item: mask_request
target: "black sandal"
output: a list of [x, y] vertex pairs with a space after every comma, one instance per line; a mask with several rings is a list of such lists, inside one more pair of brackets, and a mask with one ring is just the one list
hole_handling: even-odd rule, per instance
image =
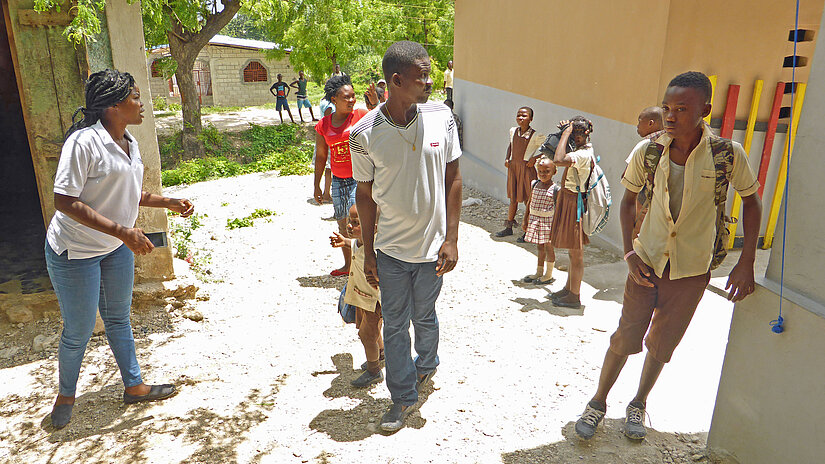
[[123, 395], [123, 401], [127, 404], [132, 404], [142, 402], [147, 402], [163, 400], [172, 396], [177, 392], [175, 386], [170, 384], [165, 384], [161, 385], [150, 385], [150, 392], [145, 395], [131, 395], [125, 392]]
[[67, 425], [70, 421], [72, 414], [73, 404], [63, 404], [59, 405], [55, 405], [50, 415], [52, 426], [56, 429], [61, 429]]

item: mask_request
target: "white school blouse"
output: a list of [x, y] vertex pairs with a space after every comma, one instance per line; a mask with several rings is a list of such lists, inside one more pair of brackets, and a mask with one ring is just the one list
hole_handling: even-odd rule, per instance
[[[138, 207], [141, 195], [144, 169], [136, 140], [127, 130], [126, 135], [129, 145], [130, 157], [117, 144], [99, 120], [94, 126], [79, 130], [70, 135], [63, 146], [54, 182], [55, 193], [77, 198], [103, 216], [127, 228], [133, 228], [138, 215]], [[106, 254], [118, 248], [123, 242], [119, 239], [81, 224], [60, 211], [56, 211], [49, 225], [46, 236], [49, 245], [59, 255], [68, 249], [68, 259], [84, 259]]]

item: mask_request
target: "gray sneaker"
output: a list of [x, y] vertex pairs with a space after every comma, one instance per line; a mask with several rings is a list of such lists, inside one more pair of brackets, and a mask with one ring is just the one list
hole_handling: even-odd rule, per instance
[[393, 403], [389, 410], [382, 416], [380, 423], [381, 430], [388, 432], [396, 432], [402, 428], [406, 417], [408, 415], [412, 408], [411, 406], [405, 407], [398, 403]]
[[384, 377], [380, 368], [377, 373], [373, 374], [366, 370], [357, 378], [351, 381], [351, 385], [355, 387], [360, 388], [366, 387], [374, 383], [377, 383], [383, 381]]
[[593, 437], [595, 433], [597, 425], [602, 421], [606, 413], [606, 407], [603, 411], [592, 406], [598, 405], [591, 401], [586, 407], [580, 418], [577, 421], [575, 425], [575, 431], [582, 439], [589, 439]]
[[627, 437], [634, 440], [643, 440], [646, 435], [646, 429], [644, 425], [645, 407], [644, 403], [634, 401], [627, 406], [626, 413], [626, 417], [624, 427], [624, 432]]

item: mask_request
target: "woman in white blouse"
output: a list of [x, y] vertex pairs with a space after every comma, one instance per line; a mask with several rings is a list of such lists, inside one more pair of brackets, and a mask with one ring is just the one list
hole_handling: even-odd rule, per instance
[[192, 214], [194, 207], [189, 200], [168, 198], [142, 191], [144, 169], [136, 141], [126, 128], [130, 124], [141, 124], [143, 108], [139, 89], [130, 74], [108, 69], [90, 75], [85, 88], [86, 107], [78, 109], [84, 116], [67, 131], [55, 179], [54, 202], [57, 211], [48, 226], [45, 249], [47, 268], [60, 306], [63, 323], [58, 355], [59, 365], [59, 391], [51, 416], [53, 426], [61, 429], [70, 421], [82, 358], [92, 333], [98, 308], [105, 325], [107, 339], [119, 367], [124, 384], [124, 403], [131, 403], [164, 399], [176, 393], [173, 385], [146, 385], [141, 378], [130, 322], [130, 314], [134, 276], [134, 254], [145, 255], [155, 248], [140, 228], [134, 228], [139, 206], [169, 208], [185, 217]]

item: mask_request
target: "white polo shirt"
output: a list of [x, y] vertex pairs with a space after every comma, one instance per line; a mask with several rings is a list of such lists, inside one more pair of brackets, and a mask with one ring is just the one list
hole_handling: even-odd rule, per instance
[[381, 111], [383, 104], [368, 113], [350, 131], [350, 147], [354, 180], [361, 182], [372, 182], [372, 196], [380, 211], [374, 248], [394, 258], [411, 263], [432, 262], [438, 260], [438, 252], [446, 237], [446, 198], [445, 179], [446, 165], [462, 156], [456, 127], [450, 108], [440, 103], [417, 104], [417, 113], [405, 127], [395, 125], [388, 120]]
[[[77, 198], [103, 216], [125, 227], [133, 228], [138, 215], [138, 207], [141, 195], [144, 169], [136, 140], [130, 133], [126, 132], [131, 157], [122, 150], [99, 121], [93, 126], [76, 131], [64, 142], [55, 178], [54, 187], [55, 193]], [[116, 249], [123, 243], [119, 239], [81, 224], [60, 211], [56, 211], [49, 225], [46, 236], [49, 244], [57, 255], [68, 249], [68, 259], [83, 259], [103, 255]]]

